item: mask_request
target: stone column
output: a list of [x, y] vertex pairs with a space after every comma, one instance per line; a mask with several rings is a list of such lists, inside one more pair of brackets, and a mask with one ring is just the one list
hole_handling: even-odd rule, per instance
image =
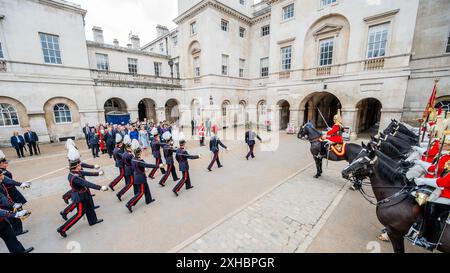
[[356, 130], [355, 132], [356, 127], [357, 115], [357, 109], [342, 109], [342, 113], [343, 125], [351, 128], [352, 132], [349, 139], [354, 140], [357, 138]]
[[295, 126], [295, 129], [299, 127], [297, 126], [300, 126], [300, 118], [299, 120], [300, 110], [298, 109], [292, 109], [291, 107], [290, 112], [290, 120], [289, 122]]
[[305, 118], [305, 108], [301, 108], [303, 109], [299, 109], [298, 116], [298, 125], [301, 126], [302, 126]]
[[45, 117], [45, 113], [43, 112], [35, 112], [31, 113], [28, 113], [29, 121], [29, 125], [32, 131], [36, 132], [39, 138], [39, 142], [42, 143], [49, 143], [51, 139], [48, 131], [46, 122]]
[[137, 118], [138, 120], [139, 114], [139, 113], [137, 108], [128, 108], [128, 112], [130, 115], [130, 119], [133, 123]]
[[157, 107], [156, 110], [156, 119], [158, 119], [154, 122], [160, 123], [158, 122], [163, 121], [166, 119], [165, 112], [165, 107]]
[[401, 120], [403, 111], [401, 110], [403, 109], [387, 109], [383, 108], [382, 110], [381, 108], [381, 115], [380, 126], [379, 130], [382, 131], [390, 124], [391, 120], [391, 119], [395, 119], [399, 121]]

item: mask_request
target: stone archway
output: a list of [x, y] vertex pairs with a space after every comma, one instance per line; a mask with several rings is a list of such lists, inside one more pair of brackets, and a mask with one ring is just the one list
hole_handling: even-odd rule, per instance
[[228, 100], [224, 100], [222, 103], [221, 108], [222, 126], [224, 128], [228, 128], [231, 124], [232, 126], [231, 117], [232, 119], [231, 106], [231, 102]]
[[105, 102], [104, 107], [105, 115], [106, 115], [113, 112], [123, 113], [127, 113], [127, 106], [124, 100], [123, 100], [119, 98], [110, 98]]
[[196, 98], [191, 101], [191, 119], [198, 121], [200, 121], [202, 116], [201, 109], [201, 105], [198, 99]]
[[138, 116], [140, 121], [142, 121], [146, 118], [149, 122], [150, 121], [156, 122], [157, 117], [156, 112], [156, 104], [154, 100], [147, 98], [141, 100], [138, 104]]
[[280, 118], [279, 125], [280, 125], [279, 129], [282, 130], [287, 129], [288, 125], [290, 121], [290, 105], [288, 101], [286, 100], [280, 100], [277, 104], [277, 105], [279, 108], [279, 120]]
[[358, 102], [356, 106], [357, 112], [357, 121], [355, 131], [357, 133], [361, 133], [369, 130], [373, 130], [374, 132], [378, 132], [379, 125], [381, 118], [381, 112], [382, 106], [381, 102], [377, 99], [373, 98], [367, 98]]
[[180, 103], [175, 99], [170, 99], [166, 102], [165, 107], [165, 120], [170, 123], [175, 123], [179, 121], [180, 117], [179, 107]]
[[68, 137], [76, 137], [79, 133], [78, 128], [82, 127], [80, 120], [80, 116], [79, 109], [78, 105], [72, 100], [68, 98], [62, 97], [56, 97], [48, 100], [44, 105], [43, 109], [48, 133], [50, 136], [51, 141], [56, 142], [61, 141]]
[[333, 125], [333, 118], [338, 112], [342, 107], [340, 100], [333, 94], [328, 92], [314, 92], [306, 97], [300, 105], [300, 109], [304, 109], [304, 118], [303, 122], [311, 121], [316, 128], [323, 129], [327, 127]]

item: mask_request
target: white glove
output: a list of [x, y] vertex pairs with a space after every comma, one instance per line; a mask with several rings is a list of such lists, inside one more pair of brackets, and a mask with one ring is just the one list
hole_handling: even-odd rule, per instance
[[101, 191], [108, 191], [108, 187], [106, 186], [102, 186], [101, 189]]
[[94, 165], [94, 168], [98, 170], [99, 168], [100, 170], [100, 166], [98, 165]]
[[104, 171], [102, 170], [99, 171], [99, 176], [103, 176], [104, 175]]
[[25, 216], [29, 213], [28, 212], [27, 210], [21, 210], [23, 211], [16, 212], [14, 216], [16, 218], [20, 218]]
[[203, 156], [199, 155], [198, 155], [199, 159]]
[[429, 178], [415, 178], [414, 181], [416, 185], [421, 186], [430, 186], [435, 188], [439, 188], [439, 186], [437, 184], [437, 179]]
[[22, 184], [21, 182], [20, 188], [24, 189], [29, 188], [30, 188], [31, 184], [32, 183], [27, 182], [23, 182]]
[[333, 128], [328, 127], [327, 126], [327, 131], [329, 131]]
[[18, 203], [14, 203], [13, 208], [16, 209], [20, 209], [23, 205], [24, 204]]
[[230, 151], [230, 149], [228, 148], [225, 150]]

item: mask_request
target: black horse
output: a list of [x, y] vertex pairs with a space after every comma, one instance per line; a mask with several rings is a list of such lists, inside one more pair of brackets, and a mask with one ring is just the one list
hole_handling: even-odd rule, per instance
[[395, 136], [389, 135], [385, 135], [384, 133], [380, 133], [380, 137], [382, 140], [390, 142], [393, 145], [403, 154], [405, 154], [405, 155], [411, 152], [411, 145], [407, 143], [405, 143], [405, 141]]
[[393, 119], [386, 129], [383, 132], [383, 133], [388, 134], [399, 132], [412, 138], [418, 141], [419, 140], [419, 136], [417, 135], [408, 128], [402, 123], [397, 121], [398, 120]]
[[322, 133], [314, 128], [308, 123], [307, 123], [302, 126], [297, 135], [298, 139], [305, 139], [309, 141], [311, 145], [310, 150], [313, 157], [315, 161], [317, 172], [314, 178], [319, 178], [322, 173], [322, 162], [323, 158], [333, 161], [343, 161], [352, 162], [357, 156], [362, 149], [360, 145], [350, 143], [346, 144], [346, 153], [342, 156], [338, 156], [334, 153], [326, 150], [328, 149], [325, 146], [325, 142], [321, 141]]
[[[408, 232], [413, 224], [416, 223], [422, 213], [421, 209], [409, 192], [415, 187], [415, 184], [407, 179], [403, 174], [382, 159], [381, 152], [375, 150], [369, 145], [363, 149], [356, 159], [347, 167], [342, 172], [342, 176], [346, 179], [353, 181], [357, 180], [361, 181], [366, 178], [370, 178], [371, 186], [377, 201], [376, 206], [376, 213], [379, 220], [386, 228], [387, 232], [392, 244], [394, 252], [399, 253], [404, 253], [404, 237]], [[450, 228], [447, 226], [443, 233], [438, 250], [444, 252], [450, 252]]]
[[376, 138], [372, 136], [371, 139], [371, 143], [373, 143], [376, 147], [379, 150], [383, 153], [391, 158], [396, 160], [405, 159], [407, 158], [407, 154], [402, 153], [393, 145], [391, 143], [380, 138]]

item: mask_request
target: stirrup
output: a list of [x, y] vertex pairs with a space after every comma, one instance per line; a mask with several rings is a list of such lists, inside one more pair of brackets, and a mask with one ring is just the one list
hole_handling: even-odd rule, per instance
[[417, 224], [416, 222], [415, 224], [413, 224], [408, 232], [404, 237], [406, 239], [412, 243], [414, 244], [419, 235], [420, 230], [416, 228]]
[[429, 251], [433, 251], [437, 248], [438, 244], [428, 242], [426, 238], [421, 236], [420, 236], [416, 238], [416, 239], [413, 243], [413, 245], [421, 247]]

